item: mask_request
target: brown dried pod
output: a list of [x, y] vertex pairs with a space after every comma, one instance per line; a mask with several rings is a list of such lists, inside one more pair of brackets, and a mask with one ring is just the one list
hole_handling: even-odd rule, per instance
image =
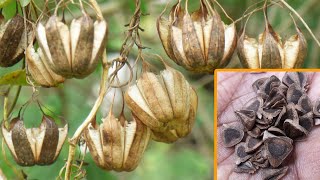
[[251, 110], [238, 110], [240, 111], [235, 111], [235, 113], [238, 117], [242, 123], [246, 130], [250, 130], [254, 127], [256, 118], [256, 114], [255, 111]]
[[25, 29], [24, 18], [19, 15], [17, 15], [5, 23], [4, 22], [0, 24], [0, 66], [3, 67], [8, 67], [12, 66], [20, 61], [24, 55], [24, 51], [26, 48], [26, 44], [30, 44], [33, 40], [32, 33], [32, 26], [27, 20], [26, 27]]
[[301, 89], [297, 84], [291, 84], [288, 89], [287, 94], [287, 102], [288, 104], [291, 103], [297, 104], [299, 100], [302, 96], [304, 93]]
[[307, 86], [307, 75], [306, 77], [305, 73], [301, 72], [286, 72], [282, 79], [283, 84], [284, 84], [289, 87], [291, 84], [295, 84], [299, 85], [300, 88], [303, 89]]
[[226, 147], [231, 147], [236, 145], [241, 142], [244, 136], [244, 131], [239, 126], [235, 125], [230, 125], [224, 124], [223, 127], [222, 133], [223, 145]]
[[149, 142], [151, 132], [149, 128], [142, 123], [137, 117], [133, 115], [132, 121], [127, 121], [122, 113], [118, 120], [113, 114], [111, 110], [107, 117], [103, 119], [103, 123], [98, 126], [94, 120], [84, 131], [84, 136], [91, 154], [96, 164], [100, 167], [106, 170], [125, 171], [131, 171], [135, 169], [138, 165]]
[[299, 125], [300, 125], [305, 129], [310, 132], [314, 124], [313, 114], [314, 113], [310, 112], [304, 115], [299, 117]]
[[40, 48], [39, 47], [38, 52], [36, 52], [32, 44], [29, 46], [26, 51], [26, 55], [27, 69], [36, 83], [42, 86], [47, 87], [54, 87], [58, 85], [59, 83], [63, 83], [65, 80], [65, 78], [53, 72], [48, 64], [45, 56]]
[[252, 163], [251, 161], [247, 161], [245, 162], [240, 164], [235, 167], [234, 172], [241, 173], [248, 173], [252, 174], [256, 172], [257, 169], [255, 167]]
[[[167, 66], [165, 70], [158, 75], [150, 72], [144, 72], [138, 79], [136, 84], [132, 85], [127, 91], [125, 95], [125, 100], [128, 106], [139, 119], [151, 129], [155, 132], [152, 137], [159, 136], [159, 138], [155, 138], [155, 140], [160, 140], [162, 139], [167, 142], [163, 137], [172, 136], [172, 131], [173, 129], [179, 138], [184, 137], [190, 133], [193, 126], [197, 109], [197, 105], [198, 101], [196, 92], [189, 84], [181, 73]], [[168, 140], [168, 143], [173, 142]], [[168, 135], [165, 133], [171, 133]]]
[[267, 154], [267, 157], [272, 167], [278, 167], [285, 159], [291, 152], [293, 148], [292, 144], [284, 138], [276, 137], [272, 137], [267, 139], [266, 139], [264, 143]]
[[50, 165], [55, 161], [59, 154], [63, 144], [67, 136], [68, 131], [68, 127], [66, 124], [64, 128], [59, 128], [55, 123], [51, 117], [44, 115], [42, 119], [42, 122], [38, 128], [34, 128], [26, 129], [23, 120], [19, 117], [15, 118], [11, 120], [9, 130], [5, 126], [3, 122], [2, 127], [2, 133], [5, 141], [12, 155], [17, 163], [22, 166], [45, 165]]
[[294, 140], [299, 140], [304, 138], [308, 135], [308, 131], [303, 127], [296, 122], [290, 119], [286, 119], [283, 125], [283, 126], [285, 134], [289, 137]]
[[257, 148], [258, 148], [262, 145], [263, 141], [260, 139], [254, 138], [250, 136], [247, 136], [246, 141], [245, 150], [247, 153], [251, 153], [257, 150]]
[[262, 179], [265, 180], [279, 180], [286, 175], [287, 172], [289, 168], [287, 167], [289, 166], [284, 166], [286, 167], [274, 168], [276, 169], [270, 168], [264, 169], [261, 173]]
[[238, 165], [246, 161], [252, 157], [252, 155], [248, 154], [246, 151], [246, 146], [247, 144], [243, 142], [238, 144], [237, 144], [235, 148], [236, 164]]
[[45, 26], [41, 23], [38, 24], [36, 36], [40, 47], [45, 55], [48, 63], [54, 72], [67, 78], [84, 78], [94, 71], [98, 63], [98, 59], [102, 54], [105, 46], [105, 42], [107, 35], [107, 29], [108, 29], [106, 21], [102, 20], [98, 20], [94, 23], [88, 14], [83, 14], [83, 16], [72, 21], [69, 29], [67, 25], [60, 21], [56, 14], [50, 17]]
[[207, 4], [204, 0], [200, 0], [200, 9], [190, 14], [188, 13], [188, 1], [186, 0], [185, 4], [186, 6], [184, 10], [181, 6], [181, 0], [177, 4], [173, 6], [168, 19], [163, 18], [164, 11], [157, 20], [157, 29], [164, 48], [168, 56], [178, 64], [191, 71], [201, 73], [213, 73], [215, 68], [221, 68], [227, 65], [233, 54], [236, 44], [236, 29], [235, 24], [225, 25], [222, 21], [218, 13], [213, 10], [210, 4]]

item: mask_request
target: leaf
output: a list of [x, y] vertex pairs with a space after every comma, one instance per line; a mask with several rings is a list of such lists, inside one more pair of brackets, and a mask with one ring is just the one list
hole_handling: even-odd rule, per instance
[[27, 6], [30, 2], [30, 0], [20, 0], [20, 3], [22, 7], [23, 7]]
[[8, 5], [12, 0], [1, 0], [0, 3], [0, 8], [2, 8]]
[[26, 80], [26, 74], [25, 70], [17, 70], [4, 75], [0, 77], [0, 86], [5, 85], [14, 85], [29, 86], [29, 85]]

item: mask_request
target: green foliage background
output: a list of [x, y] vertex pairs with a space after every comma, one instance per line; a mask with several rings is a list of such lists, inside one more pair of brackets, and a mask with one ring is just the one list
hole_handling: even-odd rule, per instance
[[[150, 47], [143, 52], [159, 54], [166, 59], [169, 64], [180, 70], [197, 90], [199, 97], [199, 104], [195, 127], [189, 136], [173, 144], [167, 144], [151, 142], [139, 166], [134, 172], [126, 173], [106, 172], [97, 167], [88, 153], [85, 160], [90, 165], [83, 167], [87, 173], [87, 179], [145, 179], [160, 180], [164, 179], [173, 180], [213, 179], [213, 75], [200, 75], [189, 73], [169, 60], [163, 49], [156, 30], [156, 19], [166, 5], [166, 0], [142, 0], [142, 12], [148, 15], [142, 17], [141, 26], [145, 31], [141, 34], [144, 46]], [[39, 92], [38, 98], [47, 108], [64, 117], [69, 122], [69, 137], [71, 137], [77, 128], [88, 114], [97, 95], [97, 90], [101, 72], [100, 66], [93, 74], [82, 80], [71, 79], [57, 88], [38, 88]], [[109, 36], [107, 44], [108, 54], [117, 54], [125, 37], [125, 27], [135, 8], [134, 1], [122, 0], [97, 0], [109, 24]], [[56, 179], [67, 158], [68, 147], [66, 142], [57, 162], [52, 165], [44, 167], [39, 166], [29, 167], [20, 167], [15, 164], [7, 148], [1, 149], [5, 151], [7, 160], [16, 168], [23, 171], [28, 175], [28, 179]], [[301, 1], [297, 0], [291, 0], [287, 2], [298, 11], [316, 35], [320, 38], [320, 22], [316, 19], [320, 14], [318, 0]], [[270, 21], [276, 31], [285, 39], [294, 34], [293, 24], [287, 9], [275, 5], [269, 9]], [[240, 18], [247, 7], [257, 2], [252, 0], [225, 0], [220, 2], [225, 9], [233, 19]], [[319, 58], [319, 48], [298, 20], [298, 24], [307, 38], [308, 46], [308, 56], [304, 64], [304, 68], [316, 68], [320, 66]], [[252, 15], [247, 27], [247, 31], [250, 36], [256, 37], [263, 32], [264, 24], [262, 12], [260, 11]], [[28, 127], [33, 127], [39, 125], [41, 117], [38, 107], [31, 105], [24, 115]], [[22, 104], [29, 100], [32, 95], [32, 88], [24, 86], [16, 107], [12, 116], [15, 117]], [[9, 179], [16, 179], [13, 169], [5, 161], [5, 157], [0, 152], [0, 167]], [[7, 20], [15, 14], [15, 4], [13, 0], [3, 11]], [[7, 68], [0, 68], [0, 76], [21, 68], [21, 62], [13, 67]], [[236, 52], [228, 68], [241, 68]], [[190, 12], [198, 8], [198, 1], [189, 1]], [[0, 96], [0, 113], [3, 114], [3, 98]], [[4, 84], [0, 89], [0, 93], [4, 93], [9, 86]], [[79, 9], [71, 7], [74, 16], [79, 15]], [[16, 88], [14, 85], [10, 94], [11, 100]], [[66, 14], [66, 20], [70, 21], [73, 16]], [[42, 0], [33, 0], [37, 4], [43, 4]], [[136, 48], [132, 53], [133, 58], [137, 53]], [[241, 29], [241, 22], [237, 24], [237, 29]], [[103, 113], [99, 113], [98, 119], [102, 117]], [[176, 1], [170, 1], [171, 6]], [[101, 110], [106, 111], [102, 105]], [[50, 4], [52, 9], [55, 4]], [[221, 15], [226, 22], [225, 16]], [[221, 12], [217, 6], [216, 9]]]

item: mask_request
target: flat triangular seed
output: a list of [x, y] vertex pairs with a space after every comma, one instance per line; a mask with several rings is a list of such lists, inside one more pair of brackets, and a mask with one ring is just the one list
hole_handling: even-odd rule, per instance
[[272, 75], [271, 77], [262, 84], [258, 92], [259, 96], [260, 94], [262, 98], [265, 99], [267, 98], [271, 91], [274, 87], [279, 87], [281, 84], [281, 82], [276, 76]]
[[263, 141], [260, 139], [254, 138], [250, 136], [247, 136], [246, 140], [245, 151], [248, 153], [250, 153], [254, 151], [261, 145], [262, 145]]
[[225, 147], [230, 147], [234, 146], [240, 142], [243, 139], [244, 135], [244, 131], [240, 128], [237, 126], [225, 125], [224, 124], [222, 133], [223, 143]]
[[252, 85], [253, 88], [256, 93], [264, 83], [264, 82], [270, 78], [266, 77], [265, 78], [261, 78], [255, 81]]
[[280, 129], [276, 127], [273, 126], [269, 128], [268, 131], [273, 134], [277, 136], [285, 136], [285, 133]]
[[298, 123], [299, 118], [298, 115], [298, 114], [295, 108], [296, 107], [293, 103], [289, 103], [287, 106], [287, 111], [286, 115], [287, 113], [286, 118], [289, 119], [290, 119], [297, 123]]
[[300, 125], [289, 119], [285, 120], [283, 127], [284, 127], [284, 131], [288, 137], [289, 137], [294, 140], [302, 139], [304, 138], [308, 135], [308, 131]]
[[296, 107], [297, 110], [301, 112], [303, 113], [301, 114], [305, 114], [312, 111], [312, 105], [311, 101], [308, 96], [307, 94], [303, 94], [300, 98]]
[[262, 168], [268, 168], [270, 165], [268, 160], [266, 158], [262, 163], [255, 162], [251, 162], [257, 167]]
[[285, 95], [280, 90], [278, 87], [276, 87], [272, 89], [268, 97], [264, 103], [263, 107], [266, 108], [272, 108], [283, 107], [286, 103], [285, 99]]
[[298, 87], [305, 88], [307, 84], [307, 78], [305, 74], [306, 73], [300, 72], [286, 72], [282, 80], [283, 84], [287, 85], [289, 87], [290, 85], [295, 83], [296, 84], [300, 86]]
[[293, 148], [292, 144], [283, 138], [276, 137], [272, 137], [270, 138], [269, 138], [264, 142], [267, 154], [267, 157], [272, 167], [278, 167], [285, 159], [291, 152]]
[[257, 138], [261, 136], [262, 134], [261, 130], [257, 127], [254, 127], [251, 131], [247, 131], [248, 135], [253, 136], [251, 137]]
[[239, 143], [235, 148], [236, 163], [237, 165], [246, 161], [252, 157], [252, 155], [248, 154], [246, 151], [246, 146], [247, 144], [243, 142], [241, 143]]
[[315, 117], [320, 117], [320, 99], [318, 99], [315, 103], [313, 107], [313, 112]]
[[288, 104], [291, 103], [297, 104], [300, 98], [304, 93], [298, 85], [294, 84], [293, 84], [289, 86], [287, 93], [287, 102]]
[[284, 166], [286, 167], [283, 167], [275, 169], [264, 169], [261, 173], [262, 179], [265, 180], [280, 180], [281, 178], [285, 176], [289, 168], [287, 167], [289, 166]]
[[235, 111], [235, 113], [239, 118], [242, 123], [246, 129], [247, 130], [251, 130], [254, 126], [256, 117], [256, 113], [254, 111], [250, 110], [241, 110], [239, 111]]
[[247, 161], [245, 162], [240, 164], [235, 167], [234, 172], [241, 173], [248, 173], [252, 174], [255, 173], [256, 170], [253, 164], [251, 163], [253, 162]]
[[281, 111], [281, 109], [263, 109], [262, 113], [264, 118], [269, 122], [269, 125], [273, 120], [273, 119], [279, 115]]
[[261, 97], [257, 97], [253, 98], [250, 100], [245, 104], [243, 109], [247, 110], [251, 110], [256, 112], [260, 110], [262, 108], [263, 100]]
[[299, 125], [300, 125], [308, 131], [310, 132], [314, 124], [313, 114], [314, 113], [310, 112], [304, 115], [299, 118]]

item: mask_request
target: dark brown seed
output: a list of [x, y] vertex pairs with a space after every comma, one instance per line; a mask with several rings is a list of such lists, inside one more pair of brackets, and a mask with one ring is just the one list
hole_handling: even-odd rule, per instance
[[273, 126], [269, 128], [268, 131], [276, 136], [285, 136], [285, 133], [280, 129]]
[[238, 127], [236, 126], [224, 125], [222, 133], [224, 146], [226, 147], [230, 147], [234, 146], [239, 143], [243, 139], [244, 135], [244, 131]]
[[297, 123], [298, 123], [299, 118], [298, 115], [298, 114], [295, 108], [296, 106], [293, 104], [291, 103], [287, 105], [287, 119], [290, 119]]
[[279, 114], [276, 121], [274, 125], [275, 126], [281, 129], [282, 129], [284, 121], [287, 119], [287, 115], [286, 111], [287, 111], [285, 106], [284, 106]]
[[281, 109], [263, 109], [262, 113], [264, 118], [268, 121], [269, 124], [273, 123], [273, 119], [279, 115], [281, 111]]
[[276, 87], [272, 89], [270, 93], [263, 106], [265, 108], [277, 108], [282, 107], [286, 104], [285, 97], [285, 96], [281, 90], [277, 87]]
[[239, 110], [241, 111], [236, 111], [235, 113], [238, 117], [244, 126], [246, 130], [251, 130], [254, 126], [255, 125], [256, 113], [254, 111], [250, 110]]
[[272, 137], [265, 140], [267, 141], [264, 142], [267, 154], [267, 157], [272, 167], [278, 167], [285, 159], [291, 152], [293, 148], [292, 144], [285, 139], [283, 138], [276, 137]]
[[235, 148], [236, 164], [238, 165], [246, 161], [252, 157], [252, 155], [248, 154], [246, 151], [246, 143], [242, 142], [243, 143], [239, 143]]
[[250, 136], [247, 136], [246, 140], [245, 151], [248, 153], [255, 152], [253, 151], [257, 150], [257, 148], [261, 146], [263, 142], [261, 139], [254, 138]]
[[260, 97], [256, 97], [254, 98], [253, 98], [247, 102], [244, 106], [244, 109], [247, 110], [251, 110], [256, 112], [260, 110], [262, 107], [263, 103], [263, 99]]
[[272, 75], [271, 77], [262, 84], [259, 90], [258, 94], [260, 94], [263, 99], [266, 99], [270, 93], [273, 88], [275, 87], [279, 87], [281, 84], [281, 82], [276, 76]]
[[285, 119], [284, 126], [283, 124], [285, 134], [289, 137], [294, 140], [297, 140], [305, 138], [308, 134], [308, 131], [300, 125], [289, 119], [287, 119], [286, 121]]
[[296, 108], [299, 111], [303, 114], [304, 114], [308, 113], [312, 111], [312, 105], [311, 101], [307, 95], [308, 94], [303, 94], [299, 100], [297, 105]]
[[252, 85], [253, 90], [257, 93], [258, 91], [265, 82], [266, 81], [270, 78], [266, 77], [265, 78], [261, 78], [255, 81]]
[[300, 88], [303, 89], [306, 87], [307, 83], [307, 78], [305, 74], [306, 73], [300, 72], [286, 72], [282, 80], [283, 83], [289, 87], [291, 84], [295, 84], [299, 85]]
[[310, 132], [314, 124], [313, 114], [314, 113], [310, 112], [304, 115], [299, 118], [299, 125], [300, 125], [308, 131]]
[[245, 162], [240, 164], [235, 167], [234, 172], [241, 173], [248, 173], [252, 174], [255, 173], [256, 169], [252, 163], [253, 162], [247, 161]]
[[294, 84], [293, 84], [289, 86], [287, 93], [287, 102], [288, 104], [291, 103], [297, 104], [299, 100], [304, 93], [300, 88], [298, 85]]
[[289, 168], [287, 167], [289, 166], [287, 166], [283, 167], [274, 169], [264, 169], [261, 174], [263, 180], [279, 180], [286, 175], [287, 172]]

